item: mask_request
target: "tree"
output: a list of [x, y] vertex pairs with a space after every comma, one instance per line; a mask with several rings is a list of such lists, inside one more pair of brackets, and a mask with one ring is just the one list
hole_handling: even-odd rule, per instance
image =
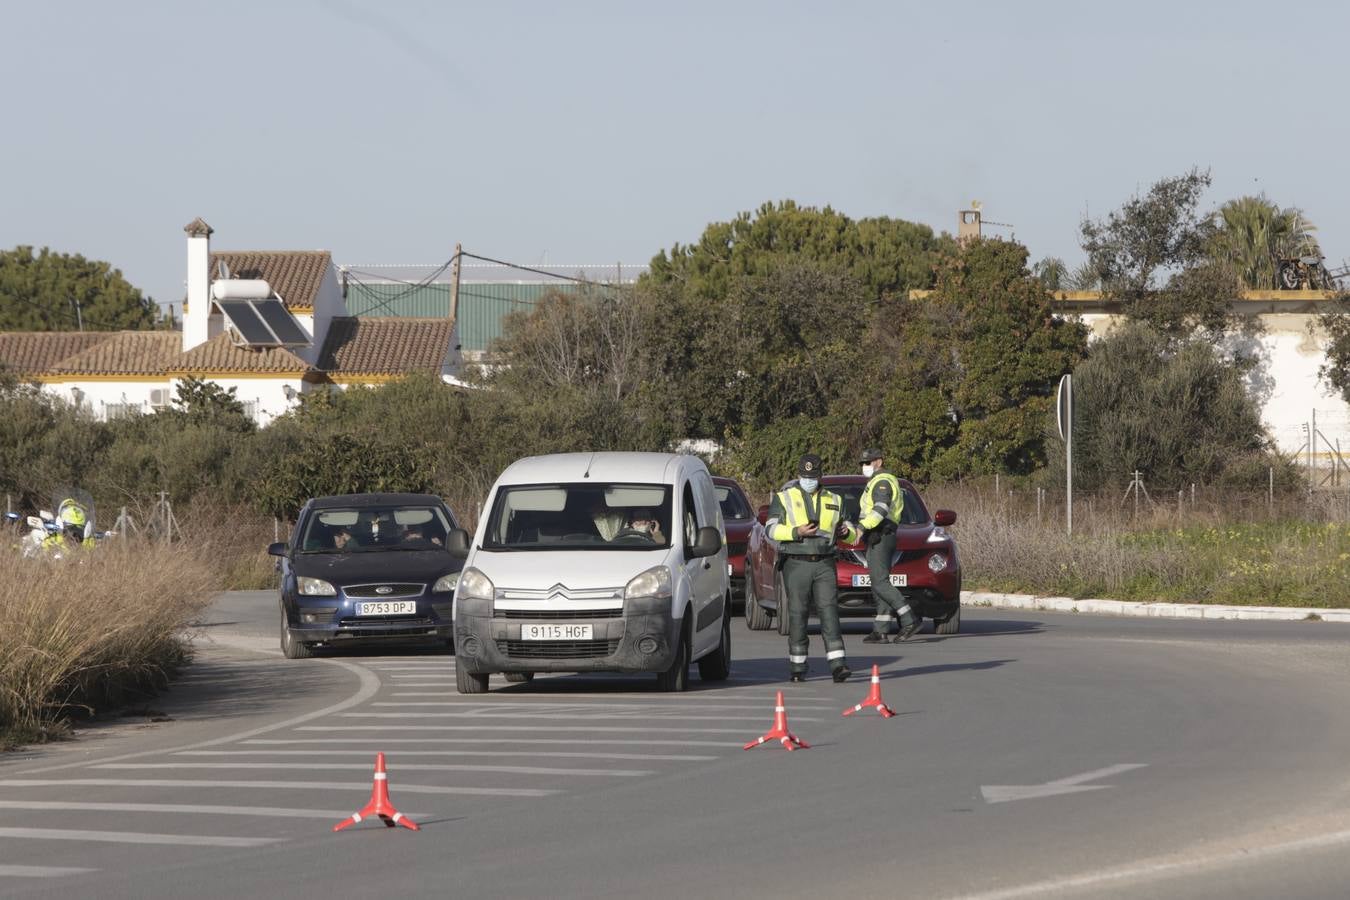
[[1082, 247], [1088, 255], [1089, 268], [1098, 278], [1106, 299], [1119, 303], [1127, 316], [1146, 322], [1161, 335], [1176, 341], [1200, 329], [1216, 335], [1244, 323], [1230, 307], [1242, 284], [1229, 263], [1213, 259], [1215, 218], [1199, 214], [1200, 200], [1211, 182], [1209, 174], [1193, 168], [1188, 174], [1158, 180], [1145, 195], [1133, 197], [1102, 221], [1084, 220], [1081, 225]]
[[1257, 197], [1247, 196], [1224, 202], [1212, 216], [1212, 230], [1206, 252], [1215, 261], [1230, 266], [1247, 289], [1271, 289], [1276, 287], [1277, 261], [1308, 255], [1321, 256], [1320, 249], [1314, 235], [1315, 227], [1297, 207], [1282, 208], [1263, 195]]
[[35, 256], [31, 246], [20, 245], [11, 251], [0, 251], [0, 330], [20, 331], [71, 330], [116, 330], [153, 328], [158, 320], [157, 305], [124, 279], [120, 271], [101, 261], [87, 260], [83, 256], [53, 253], [45, 247]]
[[1326, 345], [1324, 362], [1319, 369], [1319, 377], [1338, 391], [1346, 402], [1350, 404], [1350, 295], [1341, 294], [1328, 310], [1317, 316], [1315, 332], [1319, 328], [1325, 336]]
[[[1245, 364], [1227, 359], [1208, 341], [1196, 338], [1167, 342], [1144, 323], [1123, 323], [1091, 346], [1089, 357], [1074, 370], [1074, 483], [1083, 490], [1120, 489], [1137, 469], [1152, 490], [1177, 491], [1192, 483], [1214, 483], [1236, 472], [1258, 472], [1264, 479], [1266, 463], [1282, 468], [1262, 424], [1259, 407], [1245, 387]], [[1053, 483], [1063, 483], [1063, 444], [1054, 441], [1048, 476]], [[1047, 413], [1046, 430], [1052, 429], [1053, 413]]]
[[225, 389], [214, 382], [188, 377], [181, 380], [177, 386], [171, 409], [166, 413], [180, 418], [191, 424], [213, 424], [231, 431], [245, 433], [255, 430], [255, 422], [246, 412], [243, 403], [237, 399], [235, 386]]
[[851, 276], [873, 298], [932, 286], [934, 269], [941, 255], [954, 251], [955, 242], [947, 235], [936, 236], [928, 226], [885, 217], [854, 220], [829, 208], [799, 207], [791, 201], [764, 204], [753, 214], [744, 211], [731, 221], [710, 224], [696, 244], [677, 245], [653, 258], [647, 280], [657, 284], [678, 284], [687, 294], [718, 300], [726, 294], [737, 276], [767, 276], [777, 262], [788, 259], [829, 267]]

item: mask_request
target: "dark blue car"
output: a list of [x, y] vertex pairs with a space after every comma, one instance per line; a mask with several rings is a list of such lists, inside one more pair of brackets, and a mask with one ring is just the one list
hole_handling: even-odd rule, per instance
[[269, 553], [280, 558], [280, 644], [287, 658], [308, 658], [321, 648], [358, 640], [437, 639], [453, 650], [453, 595], [463, 562], [446, 550], [447, 535], [459, 526], [450, 510], [437, 496], [418, 494], [379, 493], [323, 497], [309, 500], [301, 511], [289, 542], [269, 545]]

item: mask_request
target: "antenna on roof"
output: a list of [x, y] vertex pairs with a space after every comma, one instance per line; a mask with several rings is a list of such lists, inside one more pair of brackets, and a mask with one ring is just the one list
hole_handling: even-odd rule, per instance
[[590, 468], [592, 467], [594, 459], [596, 453], [592, 452], [588, 461], [585, 472], [583, 474], [583, 478], [589, 478]]

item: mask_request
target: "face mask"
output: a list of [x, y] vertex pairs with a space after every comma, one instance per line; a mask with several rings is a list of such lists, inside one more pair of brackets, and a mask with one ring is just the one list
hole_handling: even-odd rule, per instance
[[799, 478], [799, 485], [803, 491], [809, 494], [815, 492], [819, 484], [818, 479], [812, 478], [803, 478]]
[[862, 472], [864, 476], [870, 478], [875, 474], [875, 467], [869, 463], [862, 466]]

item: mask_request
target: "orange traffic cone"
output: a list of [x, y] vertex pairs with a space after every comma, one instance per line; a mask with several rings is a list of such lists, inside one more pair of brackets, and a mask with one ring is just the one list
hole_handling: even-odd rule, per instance
[[842, 716], [849, 716], [867, 707], [876, 707], [879, 713], [886, 718], [894, 716], [895, 712], [885, 704], [881, 697], [880, 689], [879, 666], [875, 663], [872, 667], [870, 691], [864, 701], [842, 712]]
[[415, 831], [421, 830], [418, 825], [398, 812], [389, 800], [384, 752], [377, 752], [373, 785], [371, 799], [360, 811], [333, 827], [334, 833], [373, 816], [377, 816], [382, 819], [387, 827], [401, 825]]
[[810, 745], [798, 738], [788, 730], [785, 706], [782, 692], [778, 691], [776, 695], [776, 701], [774, 723], [772, 729], [757, 739], [745, 745], [743, 749], [748, 750], [775, 739], [779, 740], [786, 749], [790, 751], [799, 748], [809, 748]]

